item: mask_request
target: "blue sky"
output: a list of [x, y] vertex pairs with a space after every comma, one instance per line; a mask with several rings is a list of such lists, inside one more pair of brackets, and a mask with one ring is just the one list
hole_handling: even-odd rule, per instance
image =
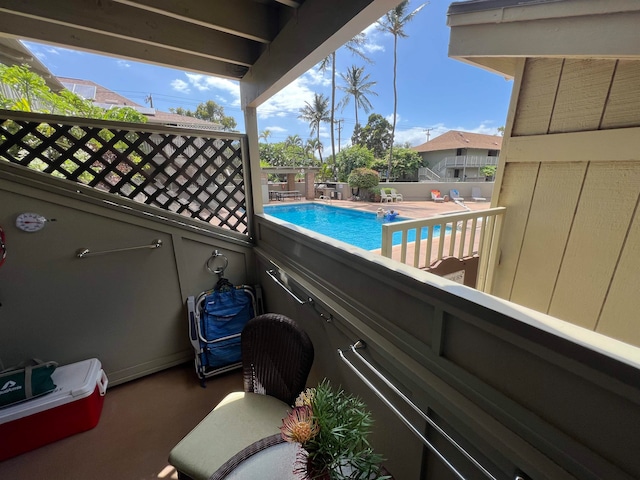
[[[430, 129], [430, 139], [451, 129], [495, 135], [497, 128], [504, 125], [513, 82], [491, 72], [448, 58], [449, 28], [446, 24], [446, 12], [450, 2], [434, 0], [423, 8], [406, 28], [407, 38], [400, 38], [398, 44], [398, 103], [396, 142], [418, 145], [427, 141], [426, 130]], [[92, 80], [144, 106], [145, 98], [151, 94], [155, 108], [165, 111], [178, 107], [194, 110], [198, 104], [211, 99], [225, 108], [225, 114], [236, 118], [239, 131], [244, 131], [244, 120], [240, 105], [238, 83], [230, 80], [66, 49], [30, 42], [24, 42], [55, 76]], [[313, 68], [258, 108], [258, 131], [270, 130], [269, 143], [283, 141], [290, 135], [297, 134], [304, 140], [310, 137], [308, 124], [298, 119], [299, 111], [315, 92], [330, 96], [330, 77]], [[373, 63], [366, 65], [365, 71], [376, 84], [372, 89], [379, 95], [368, 97], [374, 107], [371, 113], [378, 113], [391, 120], [393, 113], [393, 37], [376, 29], [374, 25], [366, 30], [368, 40], [366, 50]], [[336, 118], [342, 119], [341, 146], [347, 146], [356, 120], [352, 99], [345, 109], [336, 113]], [[365, 63], [342, 48], [337, 54], [337, 72], [345, 72], [350, 65], [361, 66]], [[330, 129], [326, 126], [321, 129], [321, 139], [327, 152], [330, 148]], [[358, 115], [361, 123], [365, 125], [368, 114], [361, 110]], [[417, 8], [422, 2], [411, 0], [410, 10]], [[342, 97], [342, 91], [337, 91], [337, 101]]]

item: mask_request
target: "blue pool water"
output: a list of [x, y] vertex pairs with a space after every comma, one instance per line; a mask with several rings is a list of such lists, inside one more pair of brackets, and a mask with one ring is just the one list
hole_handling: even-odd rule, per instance
[[[390, 221], [377, 218], [375, 213], [359, 211], [326, 205], [314, 204], [309, 203], [286, 206], [264, 206], [264, 213], [296, 225], [367, 250], [373, 250], [381, 248], [382, 238], [382, 224]], [[393, 234], [393, 245], [401, 244], [401, 231]], [[408, 241], [415, 241], [415, 229], [408, 233]], [[398, 216], [391, 222], [406, 220], [410, 218]], [[426, 227], [422, 232], [422, 238], [426, 238], [427, 232]], [[439, 228], [435, 226], [434, 232], [435, 236]]]

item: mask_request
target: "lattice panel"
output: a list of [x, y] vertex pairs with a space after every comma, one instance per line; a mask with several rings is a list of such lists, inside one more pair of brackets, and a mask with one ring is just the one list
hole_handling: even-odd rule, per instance
[[248, 218], [246, 212], [245, 186], [242, 159], [242, 141], [221, 136], [200, 137], [154, 133], [141, 130], [128, 130], [14, 120], [0, 117], [0, 158], [7, 161], [96, 188], [117, 195], [241, 233], [247, 233]]

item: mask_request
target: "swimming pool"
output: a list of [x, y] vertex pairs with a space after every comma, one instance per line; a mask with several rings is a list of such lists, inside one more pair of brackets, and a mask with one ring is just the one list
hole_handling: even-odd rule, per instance
[[[287, 206], [264, 206], [264, 213], [296, 225], [367, 250], [373, 250], [381, 248], [382, 238], [382, 224], [390, 221], [377, 218], [375, 212], [366, 212], [320, 204], [307, 203]], [[401, 244], [401, 231], [393, 234], [393, 245]], [[408, 236], [408, 242], [415, 241], [415, 230], [411, 230]], [[409, 220], [409, 218], [399, 216], [390, 222]], [[423, 229], [421, 238], [426, 238], [427, 230]], [[439, 227], [434, 227], [434, 236], [439, 231]]]

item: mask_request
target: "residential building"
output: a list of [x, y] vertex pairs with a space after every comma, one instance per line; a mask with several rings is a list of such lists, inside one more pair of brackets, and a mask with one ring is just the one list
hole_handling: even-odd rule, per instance
[[132, 108], [146, 116], [149, 123], [154, 124], [180, 126], [186, 128], [194, 128], [216, 130], [222, 130], [222, 125], [193, 117], [186, 116], [168, 112], [164, 112], [154, 108], [141, 105], [109, 89], [90, 80], [69, 78], [65, 77], [57, 77], [57, 80], [68, 90], [84, 98], [92, 101], [95, 105], [108, 110], [115, 107], [128, 107]]
[[[431, 140], [412, 148], [422, 156], [425, 165], [443, 181], [472, 181], [485, 180], [487, 176], [480, 174], [483, 166], [497, 166], [498, 158], [502, 144], [502, 136], [490, 135], [451, 130]], [[421, 174], [425, 180], [429, 180], [427, 171], [422, 171]]]

